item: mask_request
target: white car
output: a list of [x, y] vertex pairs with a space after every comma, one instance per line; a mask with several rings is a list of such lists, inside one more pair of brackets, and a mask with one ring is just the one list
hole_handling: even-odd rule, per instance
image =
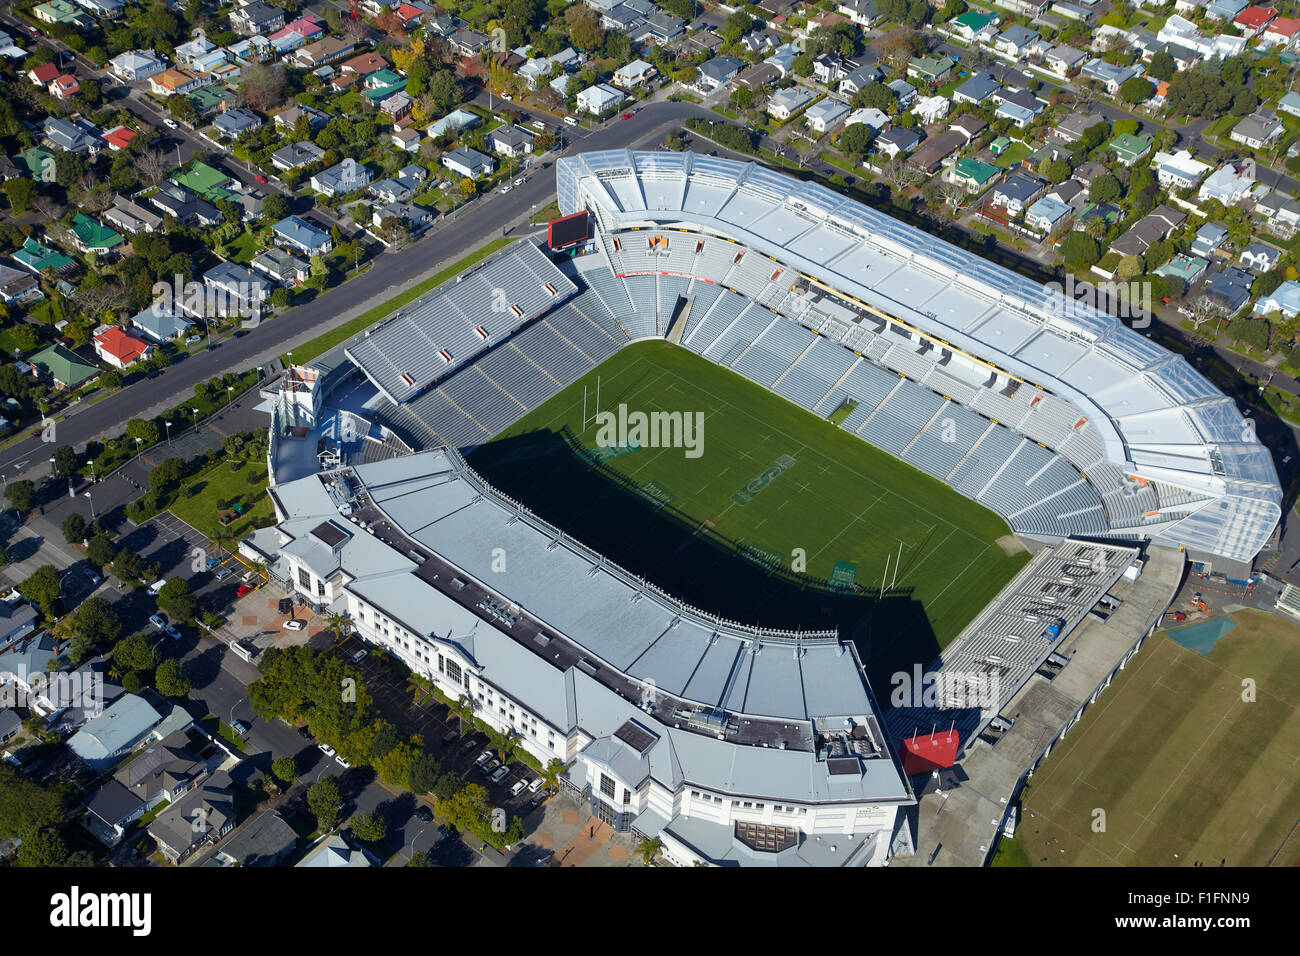
[[512, 188], [509, 184], [505, 184], [507, 185], [502, 186], [501, 191], [503, 193], [509, 192]]
[[513, 185], [517, 187], [523, 185], [525, 181], [524, 178], [519, 178], [514, 181]]
[[149, 586], [148, 591], [149, 594], [156, 597], [167, 582], [164, 580], [158, 580]]
[[513, 797], [517, 796], [524, 790], [527, 785], [526, 781], [521, 779], [513, 785], [510, 791], [510, 795]]
[[326, 757], [335, 757], [336, 753], [333, 748], [326, 744], [318, 744], [318, 747]]
[[165, 117], [163, 120], [164, 125], [168, 128], [173, 129], [177, 129], [178, 125], [176, 121], [169, 117]]
[[305, 625], [303, 621], [294, 619], [284, 622], [283, 629], [294, 631], [299, 631], [303, 629]]
[[508, 93], [504, 93], [500, 95], [502, 99], [508, 102], [513, 102], [513, 96]]
[[535, 779], [530, 783], [528, 785], [529, 792], [536, 793], [543, 785], [543, 781], [540, 777]]
[[351, 764], [344, 760], [343, 756], [336, 755], [335, 758], [336, 762], [345, 769], [351, 769]]

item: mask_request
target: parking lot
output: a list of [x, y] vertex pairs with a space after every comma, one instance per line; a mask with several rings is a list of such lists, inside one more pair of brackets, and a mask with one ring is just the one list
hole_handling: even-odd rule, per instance
[[[380, 714], [406, 736], [416, 732], [422, 735], [426, 749], [438, 759], [444, 771], [455, 773], [467, 782], [486, 787], [491, 805], [525, 819], [541, 805], [542, 791], [531, 792], [526, 788], [513, 797], [510, 790], [521, 780], [532, 782], [538, 778], [538, 773], [517, 759], [509, 763], [505, 775], [494, 782], [475, 762], [490, 747], [486, 735], [470, 726], [468, 734], [462, 736], [458, 719], [450, 715], [444, 705], [431, 696], [424, 696], [418, 704], [405, 687], [404, 679], [382, 664], [378, 655], [371, 653], [366, 643], [353, 636], [331, 648], [331, 653], [349, 662], [363, 649], [368, 653], [353, 665], [359, 670]], [[488, 762], [497, 758], [494, 751]]]

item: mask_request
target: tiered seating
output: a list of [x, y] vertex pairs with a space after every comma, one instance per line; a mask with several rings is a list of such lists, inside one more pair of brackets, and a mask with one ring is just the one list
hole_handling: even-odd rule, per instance
[[488, 378], [475, 364], [459, 372], [438, 387], [445, 395], [468, 414], [490, 434], [494, 434], [514, 421], [526, 410], [523, 405], [500, 388]]
[[[752, 298], [757, 298], [768, 284], [773, 273], [779, 270], [788, 271], [770, 259], [754, 251], [746, 251], [739, 263], [733, 263], [726, 273], [723, 281], [725, 285]], [[735, 247], [732, 256], [741, 251], [741, 247]]]
[[1019, 425], [1017, 429], [1027, 436], [1052, 448], [1058, 448], [1073, 431], [1075, 425], [1082, 417], [1078, 409], [1068, 402], [1051, 395], [1044, 395]]
[[718, 298], [713, 308], [697, 322], [692, 313], [692, 327], [688, 327], [683, 337], [683, 344], [701, 355], [737, 318], [749, 303], [744, 297], [729, 291], [724, 291]]
[[772, 387], [775, 392], [811, 411], [818, 407], [831, 388], [857, 360], [850, 352], [832, 343], [824, 337], [817, 337], [811, 346], [798, 360]]
[[1003, 428], [998, 428], [986, 433], [972, 449], [953, 473], [949, 482], [955, 489], [970, 497], [976, 497], [999, 469], [1025, 440], [1020, 435]]
[[986, 416], [1014, 428], [1024, 416], [1028, 409], [1028, 395], [1033, 395], [1033, 390], [1022, 387], [1014, 396], [1004, 395], [1000, 389], [984, 388], [979, 391], [974, 400], [974, 408]]
[[846, 401], [851, 400], [858, 402], [857, 406], [841, 424], [842, 428], [855, 432], [870, 413], [875, 411], [885, 399], [902, 381], [899, 377], [867, 362], [858, 361], [832, 394], [823, 403], [827, 414], [832, 413]]
[[753, 342], [764, 329], [774, 321], [781, 321], [771, 313], [751, 303], [744, 310], [737, 319], [718, 339], [702, 352], [705, 357], [722, 364], [730, 364], [739, 352], [732, 352], [738, 346], [743, 347]]
[[568, 303], [573, 309], [605, 332], [618, 347], [627, 342], [629, 338], [626, 330], [594, 290], [585, 290]]
[[690, 312], [680, 340], [684, 341], [685, 337], [700, 323], [721, 295], [726, 291], [719, 285], [696, 279], [692, 282], [686, 294], [690, 300]]
[[917, 437], [915, 441], [902, 456], [904, 460], [944, 481], [983, 433], [991, 426], [989, 422], [960, 405], [949, 403]]
[[593, 268], [585, 268], [580, 270], [583, 278], [596, 292], [613, 315], [619, 317], [626, 315], [634, 309], [628, 296], [625, 284], [618, 280], [604, 265]]
[[720, 239], [706, 238], [702, 250], [695, 260], [694, 267], [695, 275], [712, 279], [720, 283], [731, 267], [731, 260], [742, 247]]
[[[490, 433], [449, 401], [438, 386], [403, 407], [407, 413], [419, 421], [427, 431], [436, 434], [436, 439], [432, 441], [425, 438], [419, 447], [425, 447], [445, 443], [460, 448], [473, 448], [490, 438]], [[398, 434], [402, 434], [401, 427], [394, 427]]]
[[808, 347], [815, 337], [814, 333], [792, 322], [778, 318], [763, 333], [741, 356], [733, 366], [737, 372], [766, 387], [770, 387], [794, 362]]
[[943, 398], [910, 381], [903, 381], [900, 385], [858, 431], [859, 435], [876, 446], [898, 455], [914, 440], [922, 429], [945, 403]]
[[628, 296], [636, 312], [621, 315], [621, 321], [632, 339], [636, 339], [655, 335], [657, 331], [657, 284], [655, 276], [634, 276], [621, 280], [626, 284]]
[[917, 381], [923, 381], [930, 373], [938, 356], [937, 352], [931, 351], [923, 356], [916, 352], [914, 344], [900, 339], [887, 356], [887, 363], [889, 367]]
[[925, 384], [932, 390], [943, 394], [968, 407], [971, 406], [978, 388], [936, 367], [925, 380]]
[[614, 354], [622, 344], [628, 340], [624, 337], [618, 342], [600, 328], [584, 317], [570, 305], [563, 308], [548, 318], [549, 322], [560, 335], [592, 361], [593, 366]]
[[510, 342], [491, 352], [476, 363], [476, 367], [485, 375], [524, 406], [531, 409], [542, 403], [554, 393], [558, 385]]
[[526, 330], [515, 338], [514, 344], [531, 359], [562, 385], [568, 385], [594, 366], [592, 362], [581, 354], [558, 334], [555, 329], [544, 320]]
[[658, 307], [660, 328], [659, 333], [664, 335], [667, 331], [667, 324], [671, 319], [678, 297], [684, 295], [691, 283], [690, 279], [673, 276], [662, 276], [658, 276]]

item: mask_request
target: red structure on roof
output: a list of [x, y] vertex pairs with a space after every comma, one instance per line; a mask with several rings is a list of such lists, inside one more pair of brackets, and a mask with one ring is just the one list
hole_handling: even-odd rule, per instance
[[960, 743], [960, 734], [953, 729], [947, 731], [920, 734], [902, 741], [901, 754], [904, 771], [909, 776], [927, 773], [936, 770], [954, 766]]

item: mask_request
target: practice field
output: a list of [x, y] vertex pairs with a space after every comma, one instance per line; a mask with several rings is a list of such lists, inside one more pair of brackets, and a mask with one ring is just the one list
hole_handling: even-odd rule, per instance
[[[631, 345], [469, 456], [472, 465], [494, 484], [570, 534], [689, 603], [737, 621], [775, 627], [838, 628], [856, 641], [878, 696], [888, 697], [888, 675], [931, 660], [1028, 559], [1001, 518], [933, 479], [749, 381], [672, 343], [652, 341]], [[704, 413], [698, 457], [683, 447], [637, 447], [635, 433], [613, 435], [614, 447], [599, 447], [595, 415], [598, 376], [601, 411]]]
[[[1164, 632], [1155, 635], [1034, 775], [1022, 799], [1023, 810], [1010, 853], [999, 852], [997, 863], [1040, 865], [1098, 865], [1219, 866], [1296, 865], [1300, 860], [1300, 830], [1292, 834], [1300, 816], [1300, 627], [1267, 612], [1248, 610], [1232, 613], [1235, 624], [1206, 654], [1179, 645]], [[1093, 832], [1094, 811], [1105, 810], [1105, 832]], [[1243, 701], [1243, 680], [1254, 681], [1255, 701]]]

